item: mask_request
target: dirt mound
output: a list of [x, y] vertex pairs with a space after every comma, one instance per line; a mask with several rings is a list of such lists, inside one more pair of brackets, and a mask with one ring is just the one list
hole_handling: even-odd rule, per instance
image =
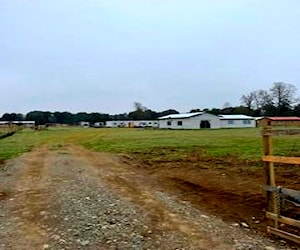
[[[222, 157], [209, 157], [202, 150], [191, 153], [182, 158], [175, 161], [170, 161], [166, 160], [166, 154], [171, 153], [163, 151], [163, 155], [159, 158], [159, 150], [140, 155], [134, 155], [135, 161], [140, 162], [139, 167], [147, 170], [151, 175], [160, 180], [161, 185], [165, 188], [198, 207], [218, 216], [224, 220], [233, 223], [245, 222], [254, 230], [264, 234], [267, 223], [265, 217], [265, 213], [267, 205], [265, 197], [264, 186], [265, 179], [263, 165], [261, 161], [252, 161], [240, 159], [232, 156]], [[300, 174], [296, 167], [278, 166], [276, 169], [276, 183], [280, 185], [300, 190]]]

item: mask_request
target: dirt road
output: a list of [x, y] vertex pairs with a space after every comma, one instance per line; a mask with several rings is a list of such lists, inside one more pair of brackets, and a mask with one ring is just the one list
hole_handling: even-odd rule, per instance
[[70, 145], [60, 147], [47, 146], [35, 150], [9, 162], [0, 171], [0, 249], [223, 249], [266, 249], [266, 247], [275, 247], [272, 249], [287, 249], [286, 247], [277, 245], [269, 239], [253, 234], [249, 229], [226, 223], [214, 216], [201, 211], [175, 195], [167, 192], [158, 176], [152, 176], [137, 165], [127, 163], [118, 156], [105, 153], [97, 153]]

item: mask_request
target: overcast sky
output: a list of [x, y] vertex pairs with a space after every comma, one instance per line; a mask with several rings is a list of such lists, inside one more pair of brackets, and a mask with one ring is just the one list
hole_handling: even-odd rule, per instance
[[102, 112], [114, 114], [132, 111], [136, 101], [153, 110], [160, 111], [170, 108], [183, 112], [195, 108], [222, 108], [225, 102], [238, 106], [241, 95], [257, 89], [269, 89], [273, 82], [280, 81], [291, 83], [300, 89], [300, 0], [121, 0], [0, 0], [0, 114], [7, 112], [17, 112], [26, 113], [33, 110]]

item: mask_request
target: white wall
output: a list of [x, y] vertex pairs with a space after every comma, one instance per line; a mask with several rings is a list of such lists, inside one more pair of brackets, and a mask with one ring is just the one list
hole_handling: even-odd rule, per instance
[[244, 120], [245, 119], [237, 120], [231, 119], [225, 120], [227, 119], [221, 119], [221, 127], [224, 128], [243, 128], [252, 127], [256, 127], [256, 123], [254, 119]]
[[[220, 128], [220, 122], [219, 117], [209, 114], [203, 114], [201, 115], [195, 116], [190, 118], [180, 119], [167, 119], [159, 120], [159, 128], [179, 129], [200, 129], [201, 120], [202, 121], [209, 121], [211, 128]], [[178, 122], [182, 122], [182, 125], [178, 125]], [[171, 122], [171, 125], [168, 125], [168, 122]]]
[[154, 127], [158, 127], [158, 121], [156, 120], [143, 120], [145, 121], [141, 120], [143, 121], [132, 121], [135, 127], [136, 126], [141, 126]]
[[91, 123], [82, 121], [78, 123], [80, 124], [79, 125], [83, 127], [88, 127], [91, 125], [89, 124]]
[[137, 127], [139, 126], [142, 127], [158, 127], [158, 121], [156, 120], [145, 120], [143, 121], [106, 121], [106, 127], [129, 127], [130, 124]]
[[128, 127], [129, 121], [106, 121], [106, 127]]
[[[244, 120], [231, 120], [227, 120], [221, 119], [217, 116], [206, 113], [200, 115], [189, 118], [181, 119], [169, 119], [145, 121], [106, 121], [106, 127], [129, 127], [129, 124], [133, 124], [135, 126], [143, 126], [154, 127], [174, 129], [200, 129], [200, 122], [206, 120], [210, 122], [211, 128], [240, 128], [255, 127], [256, 123], [254, 119], [250, 119], [250, 124], [244, 124]], [[183, 125], [177, 125], [181, 121]], [[169, 120], [171, 123], [171, 125], [168, 125]]]

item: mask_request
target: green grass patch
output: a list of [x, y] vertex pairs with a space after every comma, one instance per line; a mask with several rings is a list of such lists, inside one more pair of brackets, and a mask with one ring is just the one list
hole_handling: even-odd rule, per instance
[[[196, 150], [200, 150], [209, 156], [218, 157], [232, 156], [244, 159], [257, 160], [261, 158], [262, 152], [262, 143], [261, 132], [260, 128], [242, 129], [197, 130], [166, 130], [132, 129], [123, 128], [115, 129], [109, 128], [97, 129], [69, 128], [54, 128], [40, 131], [23, 130], [10, 137], [0, 140], [0, 160], [10, 159], [30, 150], [35, 147], [46, 145], [53, 150], [59, 150], [66, 144], [70, 143], [83, 146], [94, 151], [104, 151], [118, 153], [130, 153], [151, 155], [155, 160], [167, 160], [174, 161], [184, 159], [187, 155]], [[274, 149], [276, 155], [300, 156], [300, 135], [285, 135], [275, 137], [274, 142]]]
[[[90, 149], [98, 151], [103, 151], [131, 153], [144, 153], [156, 151], [163, 153], [166, 148], [170, 149], [167, 154], [175, 156], [177, 152], [183, 155], [197, 149], [203, 150], [207, 155], [220, 157], [227, 156], [233, 156], [247, 159], [254, 158], [259, 159], [262, 154], [262, 145], [261, 130], [257, 128], [252, 129], [231, 129], [209, 130], [146, 130], [124, 129], [114, 129], [106, 130], [105, 135], [99, 135], [82, 142], [84, 146]], [[276, 137], [274, 141], [275, 147], [275, 153], [281, 155], [295, 155], [299, 152], [300, 136], [282, 136]]]

